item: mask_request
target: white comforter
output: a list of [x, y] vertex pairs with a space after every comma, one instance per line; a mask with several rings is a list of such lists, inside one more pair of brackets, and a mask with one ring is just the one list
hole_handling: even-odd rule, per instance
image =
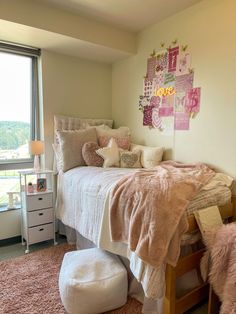
[[112, 242], [110, 237], [109, 216], [109, 199], [110, 193], [116, 182], [123, 176], [136, 171], [135, 169], [115, 168], [83, 167], [79, 167], [66, 172], [65, 174], [61, 173], [58, 177], [58, 189], [56, 211], [57, 218], [61, 220], [66, 225], [78, 231], [83, 236], [91, 241], [101, 248], [116, 254], [129, 258], [131, 270], [138, 281], [142, 283], [144, 291], [146, 297], [155, 299], [163, 296], [165, 289], [165, 265], [158, 270], [144, 263], [132, 252], [128, 248], [126, 244], [120, 243]]
[[[128, 248], [126, 244], [114, 242], [111, 242], [109, 220], [109, 200], [112, 189], [118, 180], [125, 175], [136, 171], [135, 169], [115, 168], [83, 167], [79, 167], [58, 175], [58, 189], [56, 211], [57, 217], [66, 225], [78, 231], [83, 236], [93, 242], [96, 246], [116, 254], [129, 258], [131, 270], [138, 281], [142, 283], [144, 291], [146, 297], [155, 299], [160, 298], [164, 295], [165, 287], [165, 265], [157, 269], [143, 262], [132, 252]], [[226, 184], [218, 181], [212, 184], [209, 188], [213, 188], [218, 185], [230, 185], [229, 178]]]

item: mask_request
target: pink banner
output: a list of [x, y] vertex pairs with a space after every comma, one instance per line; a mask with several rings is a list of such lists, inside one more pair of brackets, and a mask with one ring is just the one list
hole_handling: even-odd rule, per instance
[[175, 72], [176, 70], [177, 61], [177, 57], [179, 53], [179, 47], [177, 46], [178, 47], [171, 48], [169, 49], [168, 54], [168, 72]]
[[189, 130], [189, 122], [190, 118], [188, 113], [186, 113], [176, 112], [175, 114], [174, 129], [177, 130]]

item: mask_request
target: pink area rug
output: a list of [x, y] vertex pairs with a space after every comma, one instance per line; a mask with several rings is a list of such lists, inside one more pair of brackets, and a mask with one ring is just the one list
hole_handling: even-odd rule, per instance
[[[0, 262], [0, 314], [64, 314], [66, 313], [60, 299], [58, 287], [58, 278], [61, 264], [64, 254], [69, 251], [74, 250], [74, 247], [67, 244], [63, 244], [55, 247], [52, 247], [34, 252], [17, 258]], [[141, 313], [142, 305], [136, 300], [129, 298], [127, 304], [121, 308], [108, 313], [119, 314], [137, 314]]]

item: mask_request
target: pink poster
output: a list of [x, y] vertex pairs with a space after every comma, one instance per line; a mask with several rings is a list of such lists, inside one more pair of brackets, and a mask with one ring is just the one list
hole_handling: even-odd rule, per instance
[[152, 96], [150, 101], [150, 105], [155, 107], [159, 107], [160, 106], [161, 98], [158, 96]]
[[155, 68], [156, 71], [156, 74], [159, 74], [167, 71], [168, 63], [168, 54], [166, 53], [164, 53], [157, 56], [156, 70]]
[[193, 83], [194, 73], [191, 73], [183, 75], [179, 76], [176, 76], [175, 87], [176, 91], [179, 92], [186, 92], [191, 89], [193, 88]]
[[162, 99], [162, 106], [165, 106], [174, 107], [175, 99], [175, 94], [167, 96], [163, 96]]
[[177, 130], [189, 130], [189, 124], [190, 118], [188, 113], [180, 112], [176, 112], [175, 114], [174, 129]]
[[162, 120], [160, 116], [159, 117], [159, 112], [158, 108], [153, 108], [152, 113], [152, 125], [153, 127], [158, 129], [162, 129]]
[[160, 117], [173, 116], [174, 112], [173, 107], [165, 106], [164, 107], [160, 107], [159, 110], [159, 115]]
[[155, 77], [155, 73], [156, 67], [157, 58], [155, 57], [150, 57], [152, 58], [148, 58], [147, 63], [147, 78], [151, 80]]
[[153, 89], [153, 81], [149, 80], [150, 79], [145, 78], [143, 84], [143, 92], [144, 96], [149, 97], [153, 94], [154, 90]]
[[158, 90], [158, 89], [164, 85], [164, 73], [161, 73], [159, 74], [153, 79], [153, 83], [154, 91]]
[[186, 94], [185, 92], [178, 92], [175, 96], [175, 112], [185, 112], [185, 108]]
[[186, 97], [186, 101], [185, 108], [186, 112], [191, 113], [195, 113], [199, 112], [200, 108], [200, 100], [201, 88], [197, 87], [199, 88], [193, 88], [187, 92]]
[[143, 114], [143, 125], [146, 126], [152, 126], [152, 112], [154, 107], [149, 105], [148, 105], [144, 107]]
[[146, 96], [140, 95], [139, 98], [139, 110], [143, 111], [143, 108], [149, 104], [150, 102], [150, 98]]
[[175, 78], [175, 74], [173, 73], [168, 73], [170, 72], [166, 73], [165, 72], [164, 81], [164, 85], [166, 85], [171, 84], [169, 85], [174, 86]]
[[189, 73], [189, 70], [191, 66], [191, 58], [190, 53], [183, 52], [179, 54], [177, 58], [176, 76], [187, 74]]
[[177, 57], [179, 53], [179, 46], [172, 48], [169, 49], [168, 54], [168, 72], [175, 72], [176, 70], [177, 61]]

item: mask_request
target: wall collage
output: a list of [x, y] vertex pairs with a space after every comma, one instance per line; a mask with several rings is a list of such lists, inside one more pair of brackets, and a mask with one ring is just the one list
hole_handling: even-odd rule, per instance
[[143, 125], [151, 128], [155, 128], [161, 131], [166, 135], [175, 133], [173, 131], [185, 130], [189, 130], [190, 126], [190, 119], [194, 117], [200, 110], [200, 105], [201, 87], [193, 87], [194, 77], [194, 71], [191, 67], [191, 56], [186, 45], [178, 45], [176, 40], [166, 49], [164, 43], [161, 44], [161, 51], [156, 54], [155, 49], [147, 60], [147, 71], [143, 81], [143, 95], [139, 96], [139, 109], [143, 114]]

